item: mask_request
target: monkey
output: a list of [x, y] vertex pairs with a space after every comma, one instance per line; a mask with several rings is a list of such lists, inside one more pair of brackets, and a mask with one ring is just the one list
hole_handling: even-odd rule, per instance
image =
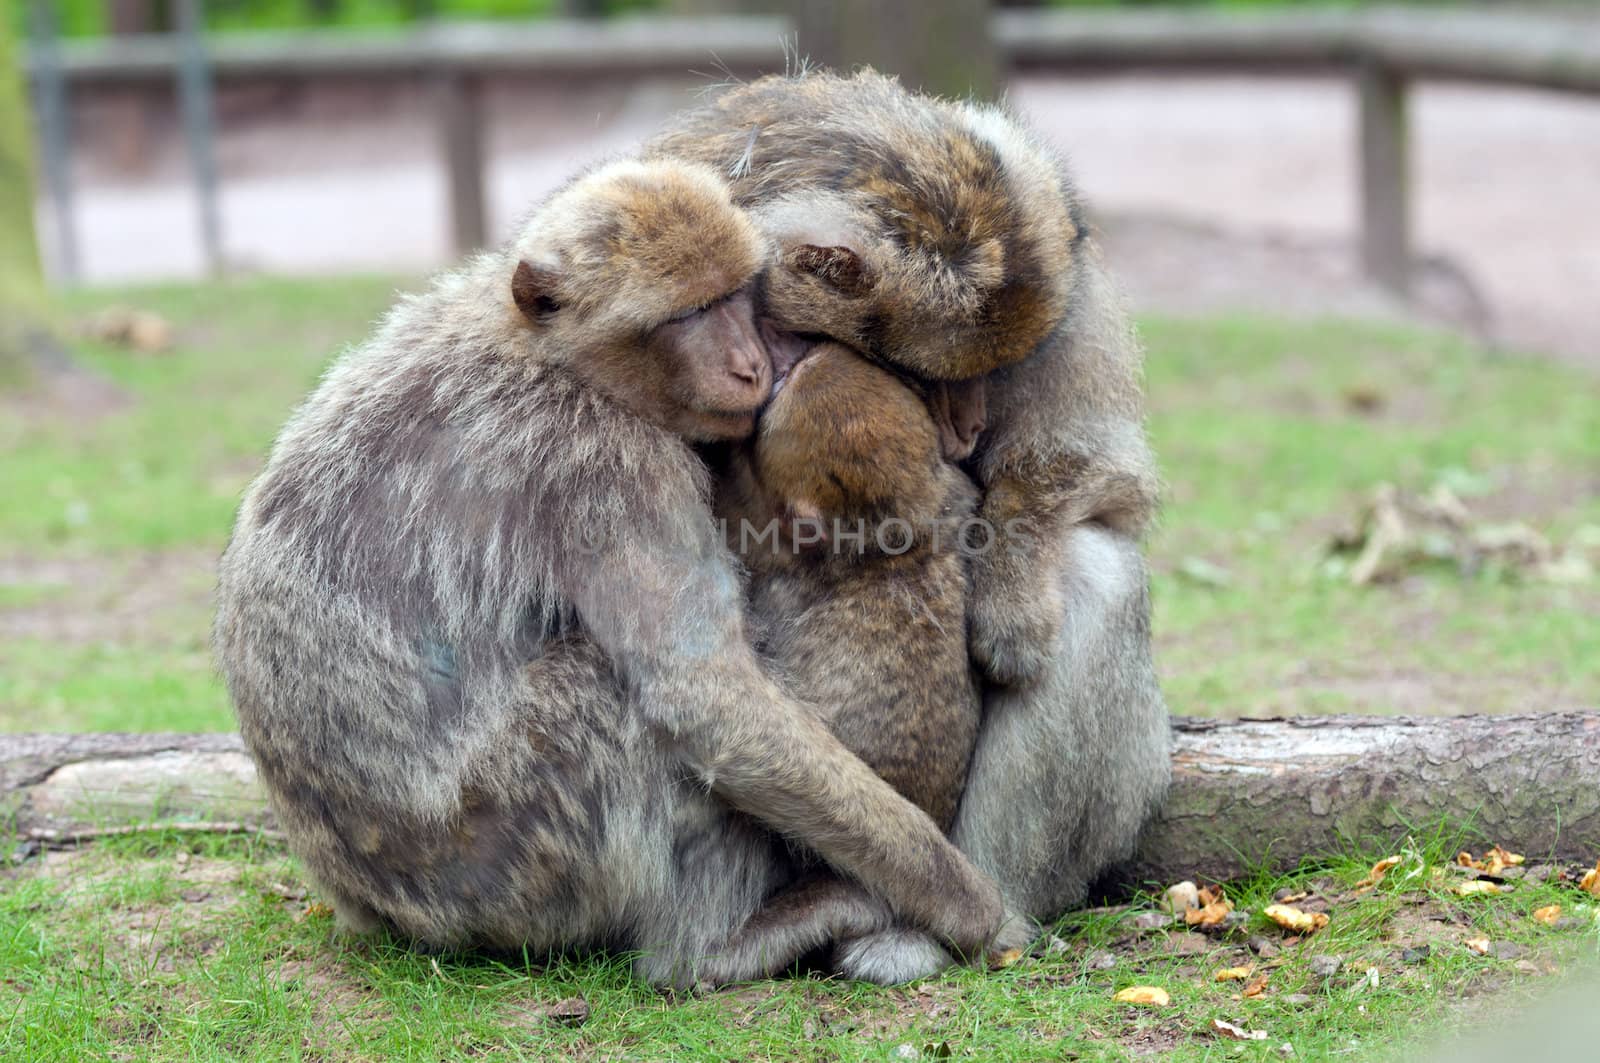
[[[572, 181], [537, 208], [507, 247], [483, 254], [396, 305], [367, 341], [342, 355], [284, 428], [244, 499], [220, 566], [213, 645], [246, 741], [285, 833], [348, 931], [391, 930], [425, 948], [621, 949], [636, 953], [635, 971], [653, 984], [692, 985], [752, 978], [829, 939], [906, 923], [965, 953], [982, 956], [1006, 915], [997, 886], [951, 844], [931, 818], [881, 780], [763, 668], [748, 638], [737, 570], [711, 514], [711, 475], [694, 446], [748, 436], [772, 386], [769, 327], [755, 317], [754, 293], [770, 247], [715, 173], [690, 161], [619, 159]], [[792, 839], [842, 874], [801, 923], [746, 949], [739, 932], [785, 882], [781, 847]]]
[[959, 539], [962, 524], [976, 508], [976, 487], [944, 454], [947, 446], [922, 397], [893, 375], [840, 344], [822, 343], [797, 360], [763, 411], [755, 437], [737, 454], [718, 487], [716, 510], [730, 545], [750, 576], [748, 614], [759, 651], [854, 753], [946, 830], [953, 821], [979, 723], [980, 690], [967, 653], [965, 622], [966, 577]]
[[1003, 106], [939, 100], [908, 92], [892, 79], [864, 69], [848, 77], [814, 70], [737, 85], [675, 118], [642, 148], [647, 157], [685, 158], [715, 167], [778, 248], [766, 285], [767, 312], [781, 329], [837, 340], [905, 373], [944, 383], [983, 379], [989, 423], [966, 466], [982, 491], [978, 516], [993, 533], [992, 548], [970, 560], [969, 648], [985, 677], [984, 719], [952, 837], [977, 865], [996, 877], [1013, 911], [1044, 921], [1084, 899], [1096, 874], [1127, 854], [1170, 781], [1168, 718], [1151, 659], [1147, 575], [1140, 543], [1157, 507], [1159, 477], [1144, 434], [1140, 347], [1065, 168]]
[[[948, 458], [965, 456], [982, 424], [981, 387], [953, 398], [941, 389], [930, 396], [840, 344], [822, 342], [792, 359], [773, 359], [779, 379], [753, 439], [736, 452], [718, 485], [716, 512], [750, 579], [748, 613], [761, 654], [786, 680], [785, 687], [813, 705], [846, 747], [948, 831], [960, 799], [981, 716], [981, 687], [966, 648], [966, 576], [960, 536], [977, 503], [976, 487]], [[907, 956], [903, 936], [889, 930], [834, 942], [833, 968], [852, 977], [895, 983], [934, 973], [953, 962], [945, 951], [927, 940]], [[786, 896], [762, 913], [769, 931], [799, 906]], [[805, 880], [792, 891], [821, 889]]]

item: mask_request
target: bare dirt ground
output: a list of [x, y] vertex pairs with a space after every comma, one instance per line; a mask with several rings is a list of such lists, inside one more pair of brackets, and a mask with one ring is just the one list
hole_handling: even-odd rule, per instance
[[[1407, 313], [1361, 281], [1350, 240], [1356, 226], [1353, 102], [1348, 86], [1333, 79], [1127, 78], [1022, 79], [1012, 87], [1012, 100], [1068, 158], [1107, 235], [1109, 253], [1139, 308], [1199, 314], [1231, 308], [1367, 316]], [[1600, 286], [1600, 105], [1585, 99], [1517, 90], [1425, 85], [1415, 96], [1416, 210], [1423, 264], [1419, 316], [1456, 324], [1503, 344], [1600, 367], [1600, 318], [1591, 303]], [[303, 272], [428, 269], [449, 260], [443, 180], [421, 91], [351, 89], [222, 98], [223, 217], [228, 258], [242, 268]], [[202, 267], [182, 149], [166, 116], [149, 118], [152, 136], [143, 152], [128, 148], [126, 101], [86, 105], [79, 123], [79, 224], [84, 274], [91, 282], [196, 275]], [[706, 82], [641, 82], [625, 88], [565, 86], [559, 94], [525, 85], [495, 84], [488, 89], [491, 220], [500, 236], [529, 205], [583, 163], [629, 148]]]

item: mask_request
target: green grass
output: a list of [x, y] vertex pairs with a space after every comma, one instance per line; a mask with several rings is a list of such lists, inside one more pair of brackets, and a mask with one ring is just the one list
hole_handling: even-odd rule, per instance
[[[158, 1060], [439, 1059], [885, 1059], [908, 1043], [925, 1058], [1028, 1059], [1118, 1059], [1155, 1049], [1179, 1059], [1281, 1059], [1279, 1045], [1292, 1044], [1295, 1059], [1414, 1057], [1414, 1048], [1471, 1018], [1481, 1022], [1513, 1012], [1548, 975], [1583, 966], [1600, 950], [1593, 900], [1567, 886], [1521, 884], [1511, 896], [1461, 899], [1448, 891], [1456, 876], [1432, 877], [1450, 859], [1456, 839], [1440, 838], [1417, 849], [1374, 892], [1351, 894], [1372, 854], [1236, 884], [1229, 894], [1250, 922], [1235, 932], [1203, 937], [1175, 929], [1131, 931], [1125, 909], [1079, 913], [1058, 925], [1058, 949], [997, 972], [956, 971], [917, 987], [887, 989], [801, 976], [698, 997], [669, 997], [632, 981], [622, 960], [419, 955], [389, 941], [335, 938], [326, 912], [307, 909], [296, 865], [271, 843], [250, 838], [166, 836], [108, 840], [82, 851], [46, 854], [0, 878], [0, 1055], [21, 1059], [137, 1058]], [[1260, 914], [1278, 890], [1310, 888], [1330, 904], [1330, 926], [1294, 945]], [[1262, 996], [1239, 1000], [1240, 984], [1215, 982], [1214, 971], [1243, 963], [1271, 975]], [[1170, 1008], [1137, 1008], [1113, 1002], [1113, 993], [1129, 985], [1159, 985], [1172, 995]], [[1206, 1032], [1214, 1018], [1269, 1033], [1262, 1043], [1222, 1044]], [[569, 1026], [546, 1016], [551, 1004], [575, 996], [588, 1004], [588, 1020]], [[1571, 923], [1553, 930], [1532, 920], [1532, 911], [1560, 903]], [[1481, 935], [1517, 957], [1478, 956], [1462, 943]], [[1262, 935], [1283, 950], [1272, 960], [1253, 955], [1245, 941]], [[1339, 956], [1340, 971], [1326, 980], [1311, 970], [1313, 956]], [[1402, 960], [1403, 949], [1427, 944], [1427, 959]], [[1378, 970], [1378, 986], [1363, 986], [1369, 968]]]
[[[1329, 535], [1352, 519], [1374, 486], [1386, 480], [1415, 490], [1450, 482], [1489, 520], [1526, 520], [1560, 542], [1600, 526], [1600, 382], [1578, 371], [1490, 353], [1449, 337], [1384, 326], [1225, 319], [1207, 322], [1146, 320], [1151, 430], [1168, 487], [1166, 509], [1151, 545], [1158, 656], [1172, 709], [1184, 713], [1496, 711], [1596, 705], [1600, 700], [1600, 584], [1557, 585], [1436, 568], [1394, 585], [1355, 588], [1325, 564]], [[177, 324], [177, 350], [141, 356], [95, 344], [79, 345], [83, 360], [123, 388], [129, 401], [94, 418], [25, 403], [0, 421], [7, 485], [0, 501], [0, 729], [223, 729], [232, 725], [224, 693], [205, 656], [210, 562], [223, 547], [237, 501], [279, 426], [340, 347], [361, 337], [406, 282], [383, 278], [241, 280], [223, 284], [75, 293], [71, 308], [84, 313], [117, 302], [157, 310]], [[1186, 576], [1196, 558], [1223, 567], [1226, 585]]]

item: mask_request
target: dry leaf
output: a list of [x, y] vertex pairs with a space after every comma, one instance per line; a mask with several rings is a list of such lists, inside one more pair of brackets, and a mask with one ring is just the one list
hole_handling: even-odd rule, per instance
[[1397, 866], [1403, 859], [1399, 856], [1393, 856], [1379, 861], [1372, 868], [1368, 875], [1356, 884], [1356, 892], [1362, 892], [1372, 889], [1382, 881], [1389, 870]]
[[1266, 990], [1270, 974], [1265, 972], [1243, 987], [1240, 995], [1244, 998], [1251, 998], [1259, 996]]
[[1213, 1019], [1210, 1024], [1210, 1028], [1213, 1033], [1226, 1039], [1243, 1041], [1264, 1040], [1268, 1037], [1266, 1031], [1248, 1031], [1236, 1025], [1221, 1019]]
[[1487, 956], [1491, 949], [1491, 941], [1486, 937], [1467, 939], [1464, 943], [1467, 948], [1473, 952], [1481, 956]]
[[1330, 917], [1324, 913], [1308, 913], [1287, 904], [1276, 904], [1268, 906], [1263, 913], [1282, 928], [1303, 934], [1312, 933], [1328, 925]]
[[1116, 993], [1113, 999], [1117, 1002], [1122, 1003], [1163, 1007], [1170, 1004], [1170, 997], [1166, 990], [1159, 987], [1147, 986], [1131, 986]]
[[1253, 968], [1248, 966], [1224, 968], [1217, 970], [1214, 975], [1214, 980], [1218, 982], [1241, 981], [1249, 978]]
[[1463, 882], [1457, 885], [1453, 891], [1459, 895], [1468, 896], [1482, 894], [1492, 895], [1502, 892], [1501, 887], [1495, 883], [1480, 879]]
[[1549, 926], [1553, 926], [1559, 921], [1562, 911], [1562, 906], [1558, 904], [1539, 908], [1532, 913], [1532, 918], [1539, 923]]

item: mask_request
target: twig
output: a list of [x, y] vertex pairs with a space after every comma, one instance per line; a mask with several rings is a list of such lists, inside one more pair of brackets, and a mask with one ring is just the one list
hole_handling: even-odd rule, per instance
[[184, 823], [155, 823], [64, 831], [52, 828], [30, 828], [25, 833], [25, 839], [56, 848], [68, 848], [88, 842], [105, 838], [150, 833], [168, 833], [253, 834], [268, 840], [282, 841], [286, 838], [282, 832], [235, 821], [204, 821]]

